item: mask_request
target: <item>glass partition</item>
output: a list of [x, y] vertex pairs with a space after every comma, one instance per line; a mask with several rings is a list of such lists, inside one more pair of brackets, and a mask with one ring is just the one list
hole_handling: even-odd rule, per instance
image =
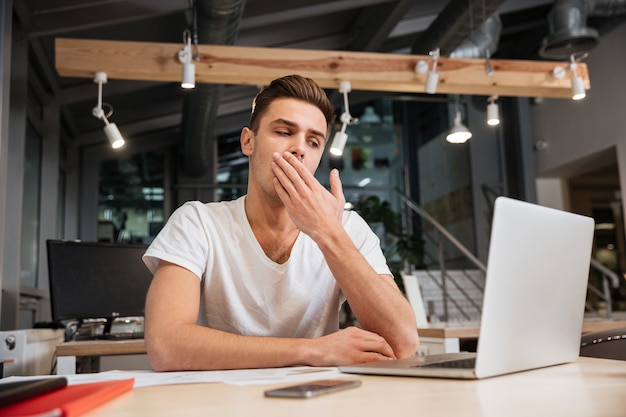
[[103, 242], [134, 243], [150, 243], [164, 224], [164, 201], [165, 197], [164, 180], [164, 150], [151, 150], [136, 153], [128, 157], [113, 158], [101, 161], [99, 179], [98, 228], [98, 241]]

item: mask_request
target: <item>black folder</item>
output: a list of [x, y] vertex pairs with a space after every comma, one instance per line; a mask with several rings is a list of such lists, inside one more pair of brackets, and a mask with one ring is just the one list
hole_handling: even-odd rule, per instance
[[51, 377], [53, 378], [29, 379], [0, 383], [0, 408], [29, 399], [36, 397], [43, 394], [64, 388], [67, 384], [67, 379], [63, 377]]

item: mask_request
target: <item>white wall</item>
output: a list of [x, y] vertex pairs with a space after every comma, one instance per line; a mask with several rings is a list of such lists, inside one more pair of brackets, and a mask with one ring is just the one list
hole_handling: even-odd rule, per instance
[[541, 103], [533, 106], [534, 134], [537, 141], [542, 141], [548, 144], [546, 148], [537, 152], [537, 173], [539, 177], [558, 177], [567, 172], [566, 168], [591, 155], [598, 154], [613, 148], [618, 144], [626, 142], [626, 24], [623, 24], [601, 38], [598, 46], [590, 52], [589, 57], [584, 60], [588, 67], [591, 87], [585, 99], [577, 102], [561, 99], [546, 99]]
[[[617, 159], [621, 188], [622, 207], [626, 206], [626, 23], [601, 37], [599, 44], [584, 61], [588, 67], [591, 87], [584, 100], [576, 102], [568, 100], [546, 99], [532, 107], [535, 140], [547, 144], [546, 148], [537, 151], [538, 203], [558, 207], [557, 185], [549, 179], [566, 179], [571, 176], [585, 173], [590, 169], [598, 168], [604, 160], [608, 164]], [[561, 194], [561, 206], [567, 210], [567, 194]]]
[[569, 208], [564, 205], [568, 198], [564, 194], [565, 192], [564, 181], [558, 178], [539, 178], [536, 180], [537, 196], [538, 198], [537, 203], [540, 205], [566, 211]]

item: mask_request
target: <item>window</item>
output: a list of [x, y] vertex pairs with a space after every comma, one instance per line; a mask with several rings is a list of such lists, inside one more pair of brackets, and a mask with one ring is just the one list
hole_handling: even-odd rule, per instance
[[114, 158], [102, 160], [100, 164], [98, 215], [98, 241], [106, 242], [149, 243], [156, 235], [163, 225], [164, 219], [164, 204], [165, 194], [163, 177], [164, 173], [164, 151], [160, 149], [140, 152], [127, 157]]

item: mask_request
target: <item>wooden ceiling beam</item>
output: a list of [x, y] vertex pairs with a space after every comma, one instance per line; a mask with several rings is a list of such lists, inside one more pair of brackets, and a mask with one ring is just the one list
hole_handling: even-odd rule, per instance
[[[401, 54], [233, 46], [198, 45], [199, 61], [196, 61], [196, 83], [238, 84], [262, 86], [281, 76], [295, 73], [312, 78], [323, 88], [338, 89], [342, 81], [350, 81], [353, 90], [361, 90], [418, 93], [424, 92], [426, 74], [415, 72], [416, 65], [421, 59], [430, 63], [430, 56]], [[571, 98], [571, 73], [568, 62], [510, 60], [490, 59], [491, 75], [486, 74], [487, 63], [485, 59], [464, 59], [440, 57], [437, 66], [439, 74], [438, 94], [494, 95], [502, 96]], [[55, 65], [60, 76], [93, 78], [96, 71], [105, 71], [109, 79], [144, 80], [171, 82], [180, 82], [182, 69], [177, 57], [183, 44], [57, 38], [55, 44]], [[586, 89], [591, 88], [586, 64], [578, 63], [577, 72], [582, 78]], [[553, 71], [557, 66], [566, 69], [564, 78], [554, 78]]]

